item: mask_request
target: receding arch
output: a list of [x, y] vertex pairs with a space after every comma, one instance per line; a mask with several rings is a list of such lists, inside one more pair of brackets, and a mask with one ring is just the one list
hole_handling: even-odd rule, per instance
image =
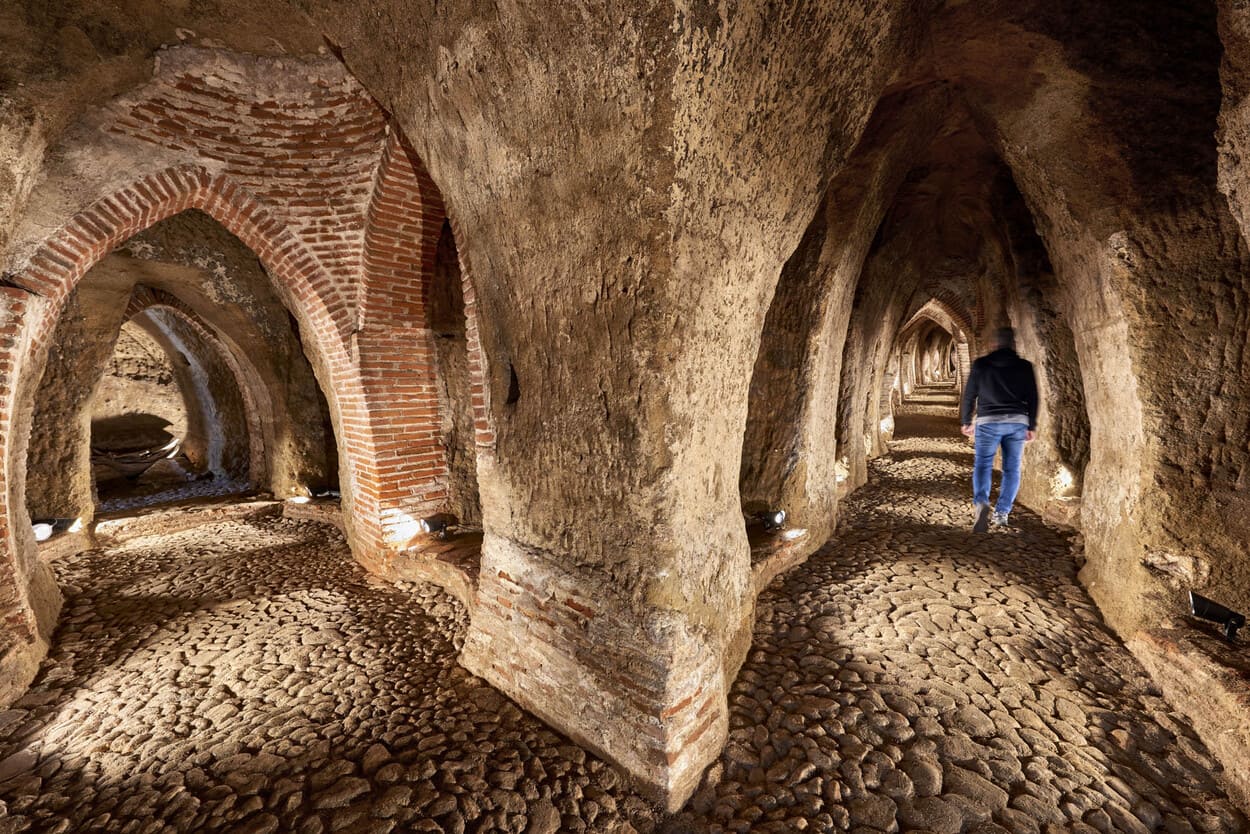
[[[338, 432], [350, 486], [368, 461], [370, 430], [362, 393], [342, 335], [344, 328], [334, 315], [335, 295], [331, 282], [321, 273], [316, 261], [268, 210], [229, 178], [186, 164], [145, 176], [117, 193], [100, 198], [74, 216], [40, 246], [22, 271], [12, 277], [5, 293], [7, 324], [15, 336], [0, 355], [0, 412], [9, 418], [9, 430], [0, 436], [0, 457], [3, 461], [4, 574], [0, 574], [0, 585], [8, 585], [3, 596], [19, 635], [31, 641], [47, 638], [59, 608], [59, 596], [46, 566], [38, 564], [24, 499], [24, 471], [36, 383], [46, 361], [48, 340], [67, 297], [88, 269], [124, 240], [164, 218], [190, 208], [198, 208], [222, 224], [257, 254], [274, 280], [276, 290], [306, 332]], [[351, 514], [367, 546], [381, 540], [375, 504], [349, 486], [344, 495], [357, 511]], [[350, 433], [355, 443], [343, 443], [343, 431]]]
[[[264, 465], [263, 447], [255, 443], [258, 432], [254, 403], [246, 390], [238, 364], [210, 331], [175, 307], [156, 304], [141, 310], [122, 323], [121, 332], [142, 332], [166, 357], [185, 406], [185, 422], [180, 435], [171, 435], [167, 440], [179, 443], [179, 458], [189, 463], [189, 468], [161, 466], [166, 476], [140, 490], [127, 484], [148, 477], [148, 471], [129, 472], [124, 457], [119, 461], [110, 453], [150, 447], [164, 438], [165, 431], [154, 438], [128, 437], [131, 409], [103, 408], [99, 390], [88, 404], [92, 455], [94, 480], [96, 503], [104, 511], [194, 495], [226, 495], [247, 492], [258, 483], [257, 476]], [[194, 477], [194, 488], [178, 482]], [[102, 481], [109, 474], [125, 476]]]
[[128, 322], [155, 311], [175, 317], [199, 335], [206, 343], [217, 348], [217, 354], [230, 371], [242, 401], [247, 431], [247, 485], [252, 488], [268, 484], [272, 462], [267, 451], [273, 449], [275, 445], [272, 434], [275, 406], [254, 364], [231, 337], [207, 321], [186, 303], [167, 292], [139, 285], [132, 294], [126, 313]]

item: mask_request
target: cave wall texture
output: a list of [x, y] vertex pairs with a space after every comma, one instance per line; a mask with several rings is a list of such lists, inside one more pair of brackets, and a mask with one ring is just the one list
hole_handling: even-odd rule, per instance
[[153, 295], [185, 335], [211, 340], [234, 387], [231, 466], [280, 498], [338, 483], [354, 556], [379, 576], [411, 575], [427, 562], [417, 520], [447, 510], [485, 535], [462, 662], [525, 707], [619, 764], [671, 807], [682, 803], [727, 737], [726, 693], [748, 648], [756, 600], [742, 511], [784, 507], [806, 553], [833, 534], [839, 496], [867, 480], [867, 459], [884, 452], [902, 391], [954, 362], [957, 385], [996, 327], [1012, 323], [1043, 384], [1041, 437], [1029, 447], [1022, 501], [1085, 534], [1084, 580], [1112, 627], [1126, 637], [1177, 610], [1188, 586], [1243, 608], [1250, 599], [1250, 429], [1247, 166], [1250, 13], [1241, 2], [937, 2], [542, 4], [301, 0], [26, 2], [0, 7], [0, 419], [0, 606], [8, 626], [0, 699], [30, 680], [56, 621], [60, 597], [31, 537], [28, 512], [90, 513], [89, 402], [134, 297]]
[[[173, 357], [138, 323], [128, 322], [122, 325], [113, 352], [91, 401], [92, 444], [106, 448], [128, 448], [130, 440], [143, 441], [142, 427], [136, 427], [135, 437], [128, 436], [124, 424], [118, 426], [119, 431], [110, 431], [111, 427], [134, 415], [151, 415], [165, 422], [167, 432], [174, 437], [186, 438], [188, 425], [187, 407], [177, 380]], [[29, 480], [35, 469], [28, 463], [28, 503], [31, 497]]]

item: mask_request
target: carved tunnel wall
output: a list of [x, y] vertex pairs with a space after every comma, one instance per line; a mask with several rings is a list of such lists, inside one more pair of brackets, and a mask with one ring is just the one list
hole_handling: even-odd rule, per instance
[[[302, 344], [333, 417], [346, 518], [355, 557], [384, 573], [401, 551], [421, 548], [417, 519], [445, 507], [448, 497], [436, 355], [425, 309], [445, 214], [432, 182], [387, 126], [385, 115], [333, 59], [291, 63], [184, 47], [163, 53], [154, 81], [92, 113], [70, 137], [70, 149], [35, 197], [42, 217], [61, 215], [60, 221], [18, 228], [8, 280], [6, 318], [17, 334], [6, 345], [4, 412], [11, 422], [3, 437], [6, 566], [3, 603], [19, 640], [30, 646], [29, 659], [15, 655], [15, 681], [27, 677], [54, 620], [58, 602], [46, 568], [37, 561], [26, 514], [27, 452], [39, 381], [57, 338], [57, 321], [81, 328], [75, 297], [90, 269], [123, 244], [143, 255], [154, 247], [151, 239], [128, 245], [129, 239], [185, 211], [200, 212], [220, 224], [257, 257], [274, 293], [297, 322], [296, 346]], [[267, 472], [264, 448], [291, 450], [298, 427], [289, 423], [294, 399], [316, 400], [307, 384], [278, 385], [272, 366], [245, 369], [247, 356], [236, 347], [223, 362], [238, 383], [235, 405], [250, 429], [237, 435], [247, 446], [226, 453], [250, 458], [231, 469]], [[293, 454], [304, 463], [285, 468], [267, 485], [283, 496], [333, 478], [322, 455]], [[155, 315], [172, 315], [169, 338], [213, 338], [212, 329], [172, 296]], [[90, 422], [84, 406], [112, 346], [111, 336], [89, 341], [99, 355], [78, 359], [96, 370], [69, 410], [79, 422]], [[103, 283], [119, 323], [135, 280], [110, 257]], [[240, 310], [239, 297], [220, 274], [200, 284], [202, 309]], [[86, 442], [72, 444], [78, 510], [90, 512]], [[78, 166], [94, 151], [126, 163], [85, 169]], [[464, 350], [476, 351], [475, 326], [467, 325]], [[266, 320], [250, 320], [262, 343], [273, 311]], [[479, 421], [474, 440], [484, 445], [491, 440]], [[464, 315], [473, 316], [471, 293], [465, 292]], [[33, 497], [42, 504], [43, 484], [36, 482]], [[275, 410], [273, 396], [286, 397]]]
[[[0, 182], [0, 236], [5, 255], [0, 301], [0, 609], [9, 627], [5, 679], [26, 682], [56, 620], [57, 592], [31, 541], [27, 512], [37, 382], [83, 317], [84, 276], [118, 256], [140, 261], [148, 229], [200, 211], [225, 228], [257, 257], [280, 305], [297, 320], [282, 349], [307, 352], [307, 378], [287, 388], [239, 363], [252, 457], [281, 498], [334, 477], [324, 445], [336, 441], [345, 524], [356, 559], [382, 576], [420, 574], [420, 517], [447, 508], [484, 530], [481, 565], [463, 663], [577, 740], [623, 764], [667, 804], [681, 804], [728, 735], [727, 693], [751, 641], [758, 576], [741, 518], [743, 508], [784, 508], [798, 536], [788, 558], [815, 551], [836, 530], [838, 497], [867, 480], [869, 459], [886, 451], [894, 387], [955, 367], [960, 381], [996, 326], [1012, 324], [1043, 385], [1041, 437], [1029, 449], [1022, 501], [1085, 533], [1084, 580], [1114, 628], [1127, 636], [1178, 609], [1186, 585], [1235, 601], [1250, 595], [1246, 485], [1250, 473], [1245, 165], [1246, 15], [1231, 4], [904, 4], [746, 4], [729, 12], [620, 4], [589, 23], [583, 6], [487, 7], [465, 0], [433, 4], [225, 3], [249, 30], [232, 34], [184, 4], [170, 4], [142, 46], [90, 71], [14, 48], [33, 78], [0, 125], [8, 166]], [[305, 445], [285, 432], [283, 413], [313, 414], [319, 389], [333, 423]], [[191, 16], [240, 49], [159, 46], [183, 36], [180, 16]], [[1055, 493], [1061, 467], [1073, 478], [1072, 495]], [[223, 338], [201, 299], [188, 304]]]

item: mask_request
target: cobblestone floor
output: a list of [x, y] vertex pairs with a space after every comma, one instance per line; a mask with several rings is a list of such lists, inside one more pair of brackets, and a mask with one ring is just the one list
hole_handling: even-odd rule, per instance
[[966, 531], [969, 453], [949, 417], [927, 415], [901, 418], [893, 455], [873, 464], [872, 482], [847, 501], [838, 539], [762, 595], [755, 646], [733, 690], [731, 742], [684, 813], [666, 818], [637, 797], [613, 770], [525, 714], [454, 664], [465, 613], [449, 596], [431, 587], [382, 585], [353, 566], [338, 532], [316, 523], [276, 519], [222, 523], [80, 555], [57, 565], [69, 599], [52, 653], [30, 693], [0, 717], [0, 831], [210, 832], [571, 831], [615, 832], [799, 831], [1066, 832], [1244, 832], [1247, 824], [1210, 776], [1217, 767], [1100, 619], [1075, 580], [1070, 540], [1025, 511], [1016, 513], [1017, 532], [974, 537]]
[[220, 478], [206, 478], [176, 482], [166, 481], [142, 482], [135, 484], [111, 484], [108, 495], [102, 495], [97, 507], [97, 514], [108, 514], [135, 510], [156, 505], [193, 499], [242, 494], [248, 490], [248, 485], [245, 481]]
[[733, 726], [719, 784], [700, 791], [677, 821], [698, 832], [721, 825], [731, 830], [759, 832], [814, 830], [973, 832], [1245, 832], [1250, 827], [1210, 774], [1219, 769], [1198, 739], [1158, 695], [1140, 665], [1105, 627], [1088, 595], [1077, 584], [1072, 538], [1044, 525], [1035, 514], [1017, 507], [1010, 531], [972, 535], [970, 493], [971, 446], [959, 433], [950, 397], [925, 390], [910, 415], [900, 415], [891, 455], [872, 463], [870, 484], [853, 494], [842, 508], [838, 537], [828, 546], [761, 595], [753, 650], [731, 694]]

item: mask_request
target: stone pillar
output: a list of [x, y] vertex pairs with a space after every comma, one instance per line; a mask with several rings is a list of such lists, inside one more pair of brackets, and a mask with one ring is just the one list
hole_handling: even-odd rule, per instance
[[966, 342], [958, 342], [956, 345], [956, 370], [957, 390], [962, 394], [966, 382], [970, 373], [971, 367], [971, 362], [969, 344]]
[[882, 376], [878, 407], [879, 422], [877, 427], [882, 442], [892, 440], [895, 427], [892, 398], [894, 383], [897, 377], [897, 373], [888, 369]]
[[[667, 6], [605, 5], [588, 18], [578, 6], [489, 6], [458, 0], [413, 9], [401, 26], [378, 26], [376, 18], [325, 0], [306, 4], [341, 46], [346, 62], [401, 123], [445, 199], [474, 299], [484, 378], [477, 460], [485, 532], [477, 601], [462, 654], [464, 665], [564, 732], [619, 763], [671, 809], [681, 805], [728, 733], [726, 691], [749, 646], [754, 591], [737, 487], [750, 376], [773, 286], [818, 204], [821, 185], [857, 141], [903, 39], [895, 18], [902, 3], [798, 5], [784, 14], [753, 1], [720, 17]], [[745, 124], [753, 125], [750, 143], [726, 140]]]

